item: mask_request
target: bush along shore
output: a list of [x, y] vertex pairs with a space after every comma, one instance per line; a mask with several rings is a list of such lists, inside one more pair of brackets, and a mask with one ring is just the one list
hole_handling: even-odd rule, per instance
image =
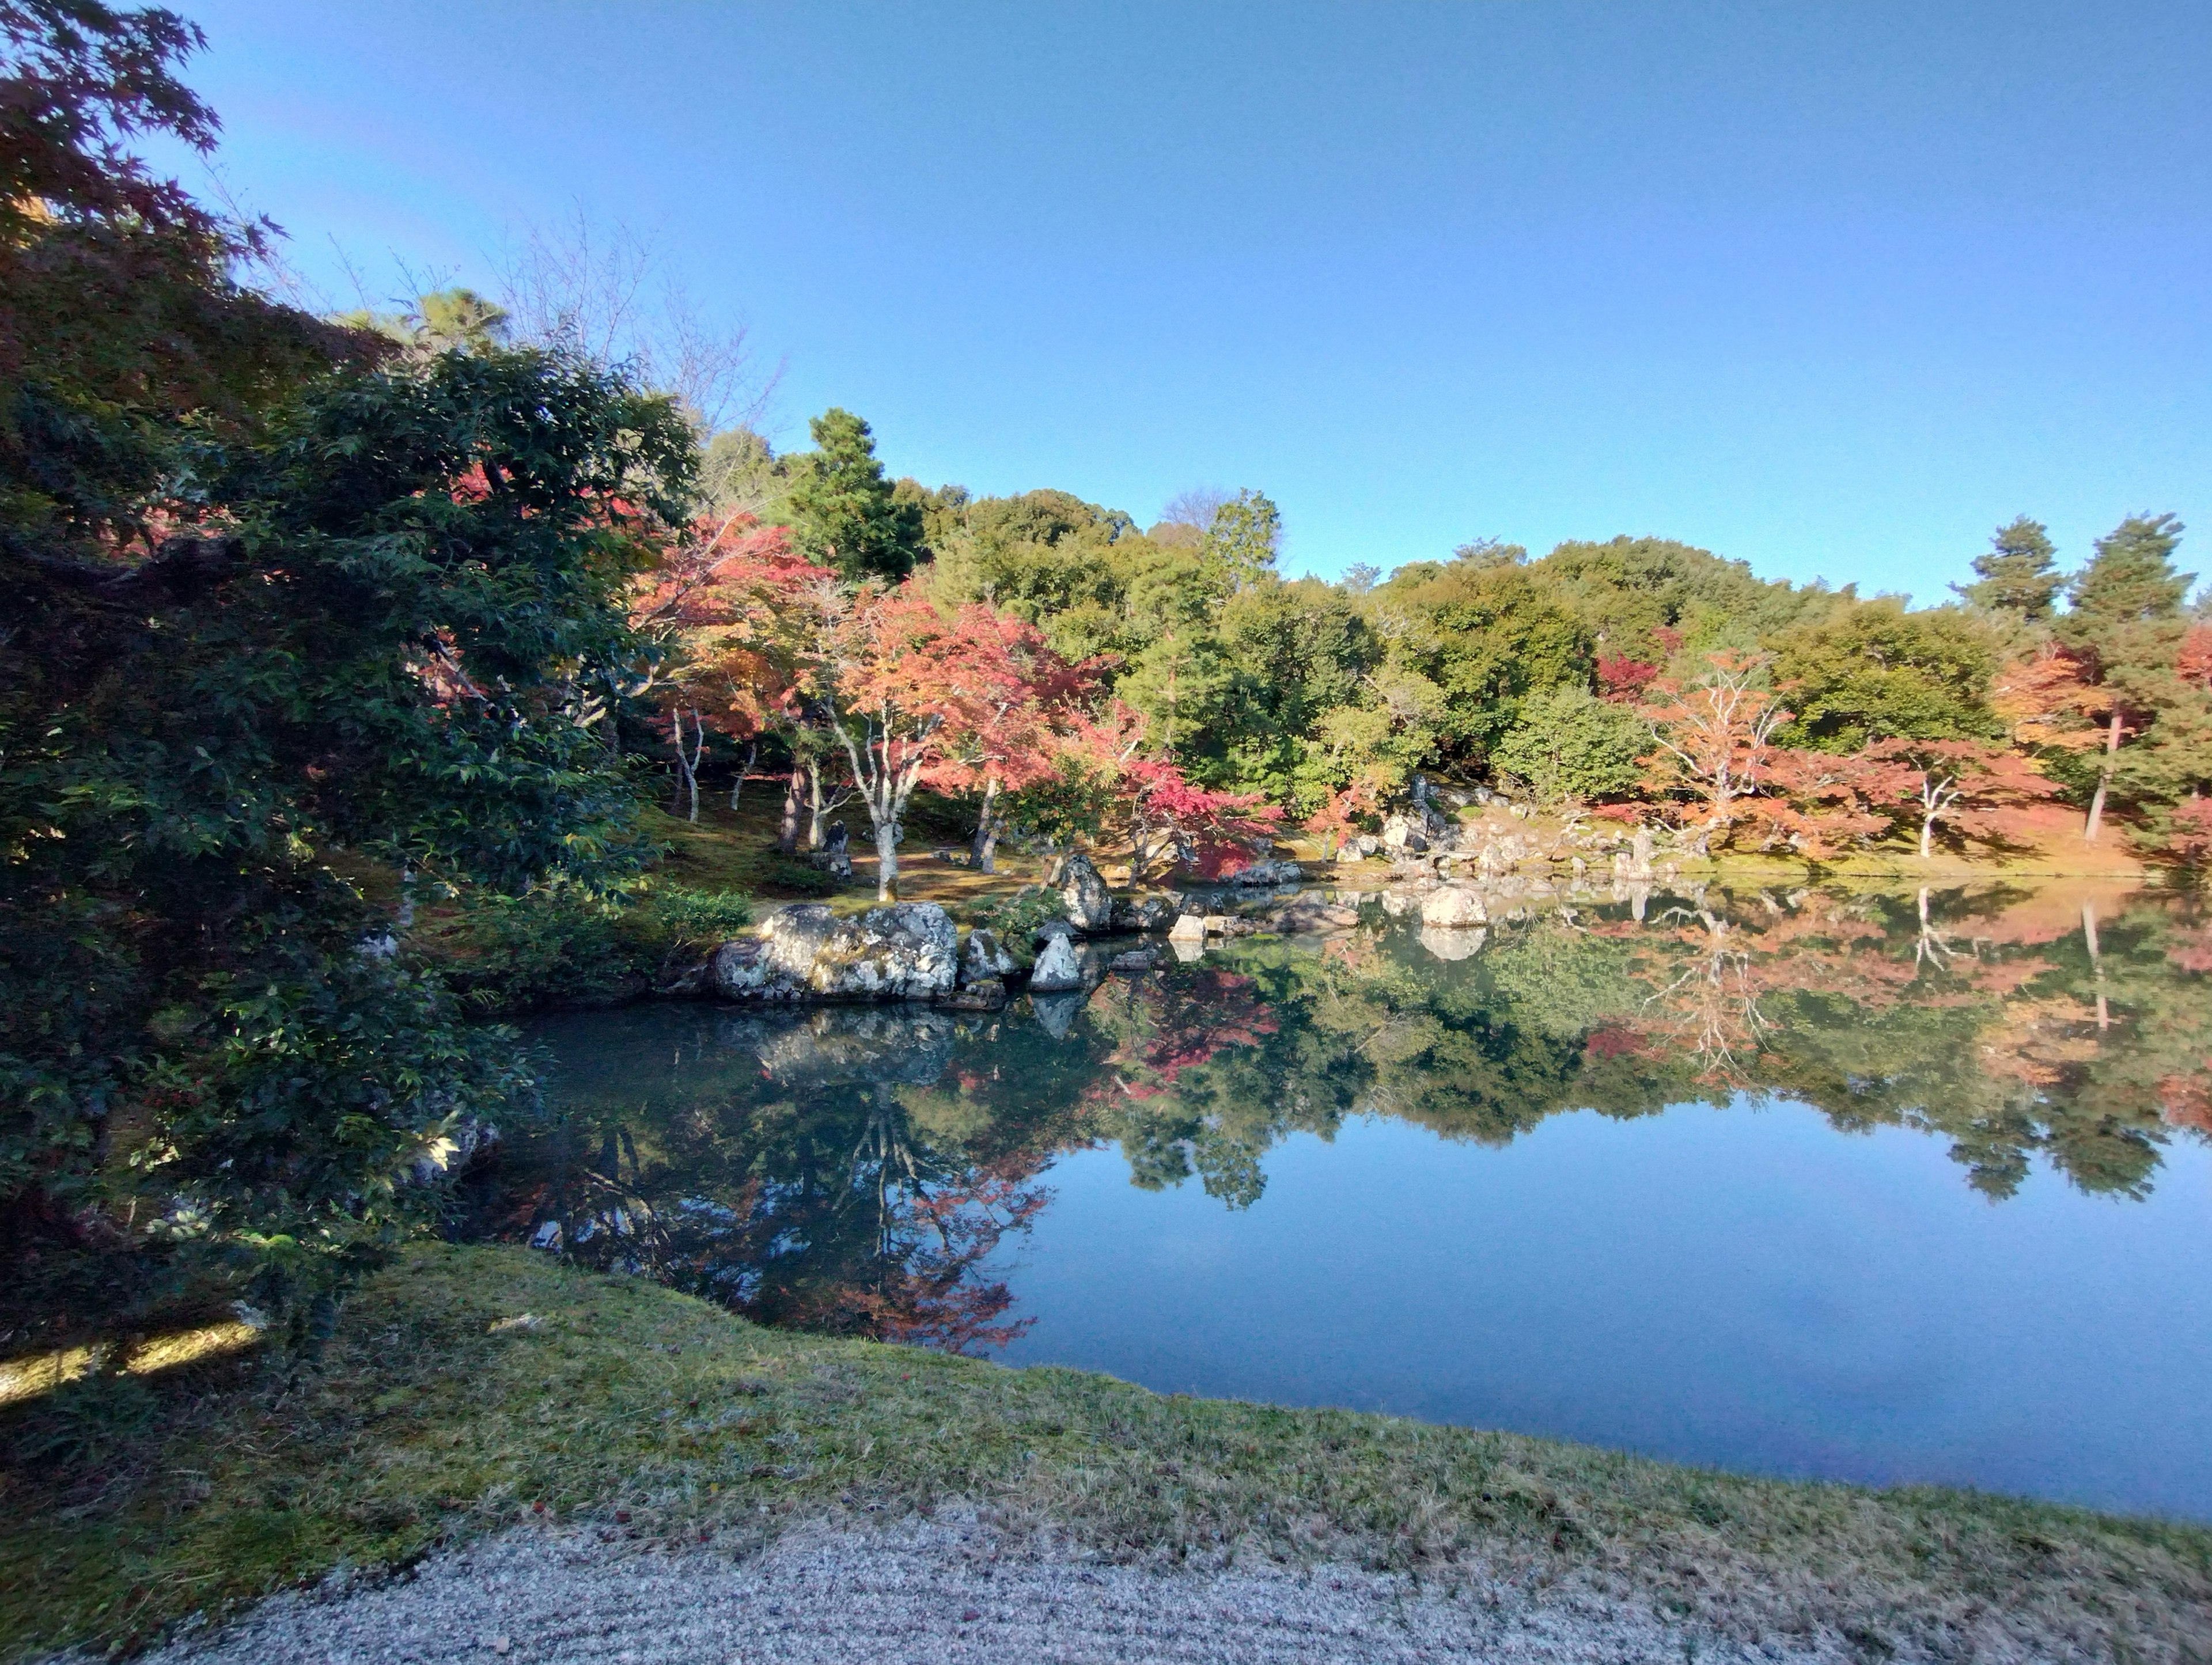
[[[962, 1503], [1016, 1530], [1045, 1526], [1113, 1559], [1193, 1566], [1328, 1560], [1409, 1571], [1439, 1586], [1486, 1583], [1541, 1598], [1554, 1585], [1647, 1604], [1686, 1638], [1821, 1642], [1862, 1657], [2197, 1660], [2212, 1626], [2212, 1530], [1937, 1488], [1883, 1491], [1719, 1474], [1589, 1448], [1367, 1414], [1161, 1396], [1104, 1376], [1054, 1368], [1016, 1369], [912, 1348], [764, 1329], [642, 1280], [588, 1273], [520, 1249], [428, 1246], [412, 1249], [362, 1286], [317, 1355], [216, 1352], [147, 1377], [150, 1401], [130, 1423], [64, 1389], [9, 1406], [5, 1429], [19, 1451], [44, 1440], [49, 1459], [9, 1468], [0, 1521], [0, 1657], [13, 1662], [70, 1645], [129, 1650], [197, 1613], [216, 1619], [283, 1587], [406, 1565], [439, 1547], [528, 1521], [715, 1555], [744, 1555], [803, 1522], [890, 1522]], [[89, 1449], [67, 1434], [106, 1414], [107, 1437]]]

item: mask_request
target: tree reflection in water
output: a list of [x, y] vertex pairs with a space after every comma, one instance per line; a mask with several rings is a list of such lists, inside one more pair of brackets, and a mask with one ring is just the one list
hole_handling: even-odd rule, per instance
[[2087, 1192], [2145, 1195], [2168, 1139], [2212, 1133], [2212, 931], [2185, 897], [1986, 887], [1888, 896], [1815, 890], [1589, 898], [1493, 922], [1477, 952], [1441, 957], [1382, 916], [1321, 945], [1255, 937], [1194, 964], [1103, 979], [1086, 994], [983, 1018], [915, 1008], [838, 1008], [806, 1014], [662, 1006], [565, 1016], [539, 1028], [555, 1058], [548, 1122], [512, 1133], [499, 1163], [480, 1178], [468, 1227], [660, 1280], [765, 1321], [978, 1351], [1018, 1334], [1000, 1250], [1049, 1200], [1039, 1177], [1058, 1153], [1115, 1140], [1140, 1187], [1200, 1184], [1232, 1208], [1261, 1201], [1267, 1151], [1297, 1131], [1328, 1137], [1351, 1115], [1396, 1116], [1449, 1138], [1501, 1145], [1569, 1109], [1635, 1118], [1681, 1103], [1787, 1099], [1815, 1107], [1842, 1133], [1899, 1125], [1945, 1139], [1970, 1184], [1994, 1200], [2011, 1195], [2039, 1158]]

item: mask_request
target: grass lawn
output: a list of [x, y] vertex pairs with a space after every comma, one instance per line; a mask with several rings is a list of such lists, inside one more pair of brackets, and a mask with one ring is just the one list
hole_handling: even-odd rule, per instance
[[[75, 1643], [125, 1646], [197, 1610], [215, 1613], [337, 1567], [400, 1565], [441, 1544], [538, 1514], [632, 1536], [740, 1553], [797, 1518], [833, 1511], [885, 1519], [963, 1497], [1018, 1522], [1049, 1521], [1113, 1553], [1212, 1562], [1233, 1552], [1291, 1559], [1329, 1557], [1411, 1569], [1434, 1580], [1577, 1576], [1720, 1633], [1804, 1633], [1817, 1627], [1856, 1641], [1866, 1656], [2010, 1645], [2017, 1656], [2188, 1660], [2212, 1632], [2212, 1531], [1937, 1489], [1882, 1492], [1727, 1476], [1578, 1446], [1363, 1414], [1159, 1396], [1107, 1377], [1049, 1367], [1019, 1370], [921, 1351], [767, 1330], [653, 1285], [574, 1271], [525, 1249], [423, 1246], [371, 1281], [346, 1308], [338, 1334], [313, 1365], [246, 1356], [188, 1364], [155, 1376], [161, 1414], [94, 1469], [10, 1468], [0, 1502], [0, 1661]], [[0, 1437], [19, 1438], [54, 1402], [33, 1399], [0, 1414]]]

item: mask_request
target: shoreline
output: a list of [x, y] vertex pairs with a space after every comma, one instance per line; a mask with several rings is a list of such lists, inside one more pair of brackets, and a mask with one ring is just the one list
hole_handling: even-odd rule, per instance
[[197, 1610], [220, 1618], [333, 1571], [398, 1568], [522, 1523], [586, 1529], [621, 1545], [696, 1546], [744, 1558], [801, 1527], [886, 1524], [972, 1504], [1002, 1533], [1048, 1531], [1106, 1560], [1208, 1571], [1339, 1562], [1380, 1573], [1585, 1581], [1713, 1644], [1866, 1636], [1874, 1654], [1951, 1657], [1966, 1639], [1999, 1656], [2185, 1658], [2185, 1639], [2212, 1632], [2212, 1526], [2113, 1516], [2063, 1504], [1933, 1488], [1879, 1490], [1701, 1471], [1612, 1450], [1362, 1413], [1189, 1399], [1055, 1366], [1018, 1368], [884, 1344], [759, 1328], [696, 1298], [635, 1279], [582, 1273], [518, 1248], [419, 1246], [364, 1285], [322, 1358], [285, 1378], [276, 1360], [192, 1364], [162, 1379], [163, 1416], [121, 1474], [50, 1486], [10, 1474], [0, 1537], [0, 1660], [80, 1644], [143, 1645]]

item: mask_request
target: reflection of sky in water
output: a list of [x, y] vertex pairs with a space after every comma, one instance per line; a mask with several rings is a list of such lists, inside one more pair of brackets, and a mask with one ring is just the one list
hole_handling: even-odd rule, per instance
[[1993, 1205], [1963, 1186], [1941, 1142], [1900, 1128], [1842, 1137], [1806, 1108], [1744, 1106], [1620, 1122], [1583, 1112], [1556, 1117], [1504, 1150], [1445, 1142], [1404, 1123], [1361, 1119], [1329, 1141], [1297, 1134], [1270, 1152], [1266, 1196], [1250, 1211], [1229, 1212], [1192, 1184], [1159, 1194], [1132, 1188], [1117, 1151], [1075, 1153], [1049, 1172], [1057, 1196], [1017, 1257], [1018, 1311], [1039, 1320], [1006, 1358], [1097, 1368], [1164, 1390], [1357, 1407], [1593, 1441], [1707, 1465], [1877, 1482], [1938, 1481], [2212, 1519], [2212, 1153], [2193, 1142], [2174, 1145], [2146, 1204], [2090, 1197], [2040, 1169], [2012, 1200]]
[[[852, 1006], [809, 1014], [682, 1005], [559, 1016], [533, 1026], [557, 1056], [550, 1097], [568, 1119], [549, 1134], [515, 1129], [473, 1229], [526, 1240], [558, 1216], [579, 1258], [659, 1275], [769, 1320], [990, 1347], [1003, 1316], [1036, 1321], [1005, 1357], [1092, 1367], [1164, 1389], [1353, 1407], [1583, 1439], [1719, 1467], [1880, 1481], [1938, 1480], [2212, 1519], [2212, 1151], [2192, 1127], [2212, 1127], [2212, 927], [2177, 901], [2101, 896], [2101, 949], [2082, 932], [2084, 896], [2057, 889], [1989, 897], [1721, 896], [1495, 922], [1477, 953], [1439, 960], [1407, 928], [1364, 933], [1316, 953], [1262, 938], [1150, 976], [986, 1016]], [[1056, 1195], [1024, 1235], [998, 1238], [1042, 1182]]]

